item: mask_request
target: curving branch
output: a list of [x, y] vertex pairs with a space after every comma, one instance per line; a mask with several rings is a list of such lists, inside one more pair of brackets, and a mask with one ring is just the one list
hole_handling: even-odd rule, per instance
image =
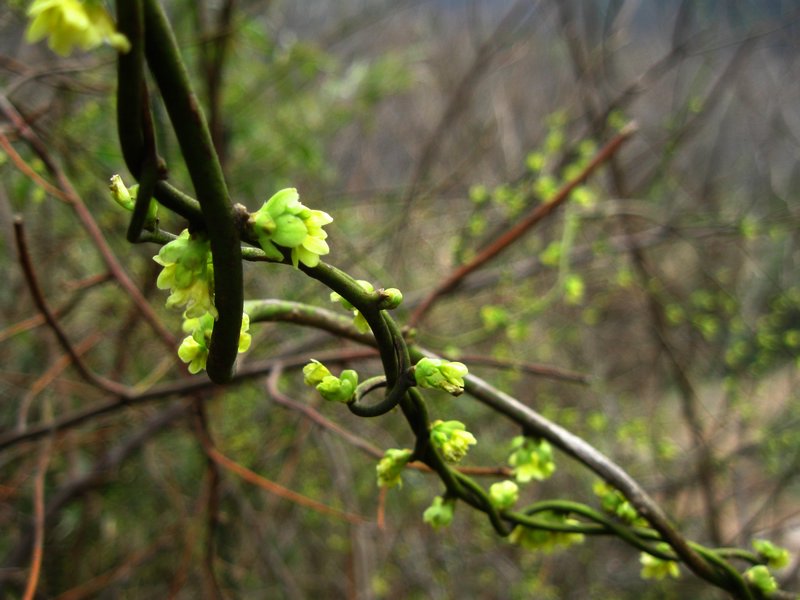
[[215, 383], [223, 383], [231, 380], [236, 359], [242, 318], [243, 296], [242, 281], [243, 273], [238, 229], [235, 225], [233, 210], [220, 164], [204, 117], [196, 96], [193, 91], [172, 30], [158, 0], [144, 0], [145, 36], [145, 52], [149, 68], [158, 86], [175, 132], [201, 208], [205, 227], [211, 246], [215, 278], [215, 305], [220, 315], [213, 330], [207, 366], [207, 374]]

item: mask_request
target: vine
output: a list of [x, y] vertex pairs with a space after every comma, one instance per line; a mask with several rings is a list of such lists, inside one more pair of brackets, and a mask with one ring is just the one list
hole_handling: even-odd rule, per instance
[[[303, 366], [303, 379], [327, 401], [343, 404], [356, 418], [396, 418], [398, 407], [413, 436], [413, 448], [387, 448], [376, 465], [377, 483], [384, 488], [400, 487], [404, 470], [416, 461], [437, 474], [443, 489], [421, 517], [436, 529], [452, 523], [457, 506], [464, 505], [484, 514], [496, 533], [525, 548], [547, 551], [583, 543], [587, 537], [612, 536], [641, 552], [641, 576], [647, 578], [679, 577], [681, 564], [709, 583], [742, 599], [795, 597], [779, 589], [769, 570], [786, 565], [788, 553], [764, 540], [754, 541], [754, 551], [707, 547], [686, 539], [657, 504], [626, 472], [584, 441], [471, 373], [465, 364], [443, 358], [413, 342], [390, 313], [404, 300], [396, 288], [377, 289], [321, 260], [331, 252], [324, 227], [334, 220], [328, 213], [305, 206], [295, 188], [280, 189], [255, 212], [232, 203], [217, 153], [166, 16], [158, 0], [117, 0], [118, 31], [99, 2], [36, 0], [28, 11], [32, 19], [28, 37], [32, 42], [49, 34], [50, 47], [64, 55], [76, 46], [86, 49], [108, 42], [119, 52], [117, 99], [118, 133], [125, 163], [138, 184], [128, 189], [117, 175], [111, 181], [113, 199], [131, 213], [127, 237], [131, 243], [159, 243], [161, 247], [154, 259], [162, 268], [156, 286], [170, 292], [165, 305], [182, 313], [185, 336], [177, 352], [192, 374], [205, 370], [213, 383], [227, 383], [234, 378], [236, 357], [251, 347], [250, 326], [268, 320], [285, 320], [326, 330], [377, 348], [383, 372], [364, 378], [351, 368], [334, 375], [327, 365], [313, 358]], [[487, 489], [457, 466], [478, 441], [462, 421], [432, 418], [423, 389], [471, 397], [516, 423], [522, 431], [513, 441], [509, 461], [513, 478], [494, 483]], [[629, 139], [636, 127], [628, 125], [591, 156], [557, 190], [548, 188], [548, 200], [535, 207], [469, 262], [441, 282], [415, 309], [409, 323], [418, 325], [436, 300], [454, 289], [464, 277], [494, 257], [555, 210]], [[243, 260], [286, 266], [319, 282], [352, 319], [309, 305], [243, 299]], [[556, 470], [553, 448], [561, 450], [601, 478], [595, 489], [601, 508], [569, 500], [543, 500], [518, 508], [520, 486], [550, 478]], [[148, 68], [166, 108], [192, 182], [196, 199], [169, 184], [167, 166], [158, 154], [146, 72]], [[190, 225], [176, 235], [159, 228], [158, 205], [186, 218]], [[130, 397], [128, 391], [85, 370], [81, 375], [114, 393]], [[27, 275], [39, 307], [54, 328], [58, 326], [37, 291], [32, 271]], [[26, 257], [21, 225], [17, 233], [21, 257]], [[213, 459], [223, 464], [227, 460], [211, 448]]]

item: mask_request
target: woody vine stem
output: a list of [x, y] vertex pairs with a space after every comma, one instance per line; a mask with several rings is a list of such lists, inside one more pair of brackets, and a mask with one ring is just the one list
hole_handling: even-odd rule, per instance
[[[157, 286], [170, 292], [166, 306], [181, 311], [186, 336], [177, 352], [193, 374], [205, 370], [212, 381], [223, 385], [233, 379], [237, 355], [250, 347], [249, 325], [268, 320], [299, 321], [378, 348], [383, 373], [363, 380], [351, 369], [336, 375], [314, 359], [303, 368], [305, 382], [330, 401], [343, 403], [356, 417], [393, 417], [398, 407], [414, 438], [413, 448], [388, 449], [377, 466], [378, 484], [389, 488], [400, 483], [404, 467], [414, 460], [424, 464], [439, 476], [443, 489], [422, 517], [435, 528], [450, 525], [458, 502], [484, 513], [497, 534], [525, 547], [548, 550], [583, 542], [586, 536], [614, 536], [641, 552], [643, 577], [677, 577], [680, 563], [708, 583], [743, 599], [795, 597], [778, 589], [769, 571], [788, 562], [787, 552], [763, 540], [754, 542], [754, 550], [710, 548], [686, 539], [647, 493], [625, 471], [581, 439], [472, 374], [463, 363], [447, 361], [408, 341], [390, 312], [403, 301], [399, 289], [376, 289], [368, 282], [358, 280], [320, 259], [330, 253], [324, 226], [333, 220], [327, 213], [304, 206], [296, 189], [279, 190], [255, 213], [232, 202], [207, 125], [164, 10], [157, 0], [116, 0], [117, 30], [98, 2], [59, 2], [37, 0], [30, 8], [30, 40], [49, 35], [52, 48], [64, 55], [76, 44], [85, 48], [107, 41], [119, 52], [117, 99], [118, 132], [124, 160], [137, 185], [129, 189], [117, 175], [111, 185], [113, 199], [131, 212], [128, 241], [161, 244], [156, 260], [163, 268]], [[522, 434], [514, 439], [510, 461], [515, 478], [484, 487], [456, 467], [477, 440], [461, 421], [431, 419], [422, 388], [475, 398], [519, 425]], [[270, 301], [244, 301], [242, 259], [288, 266], [326, 286], [332, 299], [353, 315], [352, 322], [318, 307], [292, 304]], [[595, 490], [602, 503], [600, 509], [569, 500], [545, 500], [518, 508], [519, 485], [549, 477], [555, 469], [553, 447], [574, 458], [601, 478]], [[155, 127], [149, 104], [148, 70], [164, 103], [193, 185], [195, 197], [169, 184], [167, 166], [158, 153]], [[552, 201], [541, 206], [478, 257], [484, 263], [566, 200], [573, 189], [621, 147], [634, 130], [628, 127], [615, 136]], [[173, 211], [188, 220], [188, 228], [176, 235], [159, 229], [158, 207]], [[443, 283], [416, 314], [415, 321], [438, 296], [455, 287], [477, 264], [465, 267]], [[70, 11], [84, 11], [83, 28], [66, 29], [76, 21], [62, 18]]]

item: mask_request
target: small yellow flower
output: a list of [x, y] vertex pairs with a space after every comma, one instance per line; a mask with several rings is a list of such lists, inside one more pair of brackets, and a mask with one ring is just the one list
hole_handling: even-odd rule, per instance
[[326, 240], [327, 234], [322, 228], [333, 221], [332, 217], [323, 211], [309, 209], [299, 201], [299, 194], [295, 188], [286, 188], [276, 193], [257, 211], [251, 215], [250, 222], [262, 248], [268, 257], [274, 260], [283, 260], [283, 254], [275, 245], [291, 249], [291, 261], [296, 268], [300, 262], [311, 268], [319, 264], [320, 256], [328, 254], [330, 250]]
[[120, 52], [127, 53], [130, 49], [130, 43], [124, 35], [117, 32], [113, 20], [106, 10], [95, 0], [83, 2], [76, 0], [35, 0], [26, 13], [31, 20], [25, 39], [31, 44], [48, 36], [48, 46], [59, 55], [68, 56], [76, 46], [86, 51], [107, 43]]

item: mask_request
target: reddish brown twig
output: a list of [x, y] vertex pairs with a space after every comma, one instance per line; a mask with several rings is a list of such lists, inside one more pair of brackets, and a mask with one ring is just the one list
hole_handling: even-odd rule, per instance
[[[28, 412], [35, 397], [45, 389], [62, 371], [68, 367], [71, 362], [71, 357], [67, 354], [59, 357], [33, 384], [28, 390], [20, 403], [17, 419], [17, 430], [24, 431], [26, 427]], [[86, 352], [102, 339], [102, 333], [95, 332], [91, 335], [86, 337], [74, 347], [76, 352], [81, 355]]]
[[59, 199], [68, 203], [71, 201], [70, 197], [62, 191], [48, 182], [35, 171], [17, 152], [4, 133], [0, 130], [0, 145], [10, 158], [20, 172], [21, 172], [47, 193]]
[[457, 268], [424, 299], [412, 314], [408, 322], [409, 326], [416, 325], [439, 298], [451, 291], [468, 275], [498, 255], [538, 223], [548, 216], [566, 200], [574, 189], [585, 181], [598, 167], [609, 159], [636, 130], [635, 123], [629, 123], [597, 153], [578, 175], [564, 185], [551, 200], [538, 205], [516, 224], [483, 249], [469, 262]]
[[[36, 313], [35, 315], [13, 324], [4, 329], [0, 330], [0, 343], [24, 332], [35, 328], [46, 323], [44, 316], [40, 313]], [[63, 287], [66, 292], [82, 291], [110, 280], [112, 277], [110, 273], [104, 273], [85, 278], [78, 281], [68, 283]], [[77, 303], [77, 297], [72, 297], [64, 304], [53, 310], [53, 314], [59, 318], [72, 309]]]
[[86, 365], [78, 352], [73, 346], [46, 302], [39, 284], [28, 249], [23, 224], [21, 217], [16, 217], [14, 221], [14, 229], [20, 264], [35, 304], [55, 334], [62, 348], [69, 356], [75, 368], [86, 381], [107, 392], [126, 398], [131, 395], [127, 387], [97, 375]]
[[40, 452], [34, 486], [34, 541], [31, 560], [31, 565], [22, 600], [31, 600], [35, 597], [40, 575], [44, 549], [45, 523], [45, 506], [44, 497], [45, 479], [52, 448], [52, 441], [48, 440], [43, 446]]
[[261, 476], [242, 465], [229, 458], [217, 450], [211, 439], [198, 430], [198, 437], [206, 455], [218, 465], [236, 474], [246, 481], [270, 493], [320, 513], [353, 523], [365, 523], [369, 520], [364, 517], [336, 509], [285, 487]]
[[[219, 522], [219, 507], [220, 485], [221, 479], [219, 466], [211, 457], [207, 457], [205, 485], [203, 496], [203, 501], [206, 517], [206, 524], [202, 568], [205, 587], [210, 597], [220, 600], [223, 596], [214, 569], [215, 545], [216, 532]], [[193, 422], [195, 435], [204, 448], [213, 444], [201, 393], [196, 393], [193, 401], [194, 417]]]

